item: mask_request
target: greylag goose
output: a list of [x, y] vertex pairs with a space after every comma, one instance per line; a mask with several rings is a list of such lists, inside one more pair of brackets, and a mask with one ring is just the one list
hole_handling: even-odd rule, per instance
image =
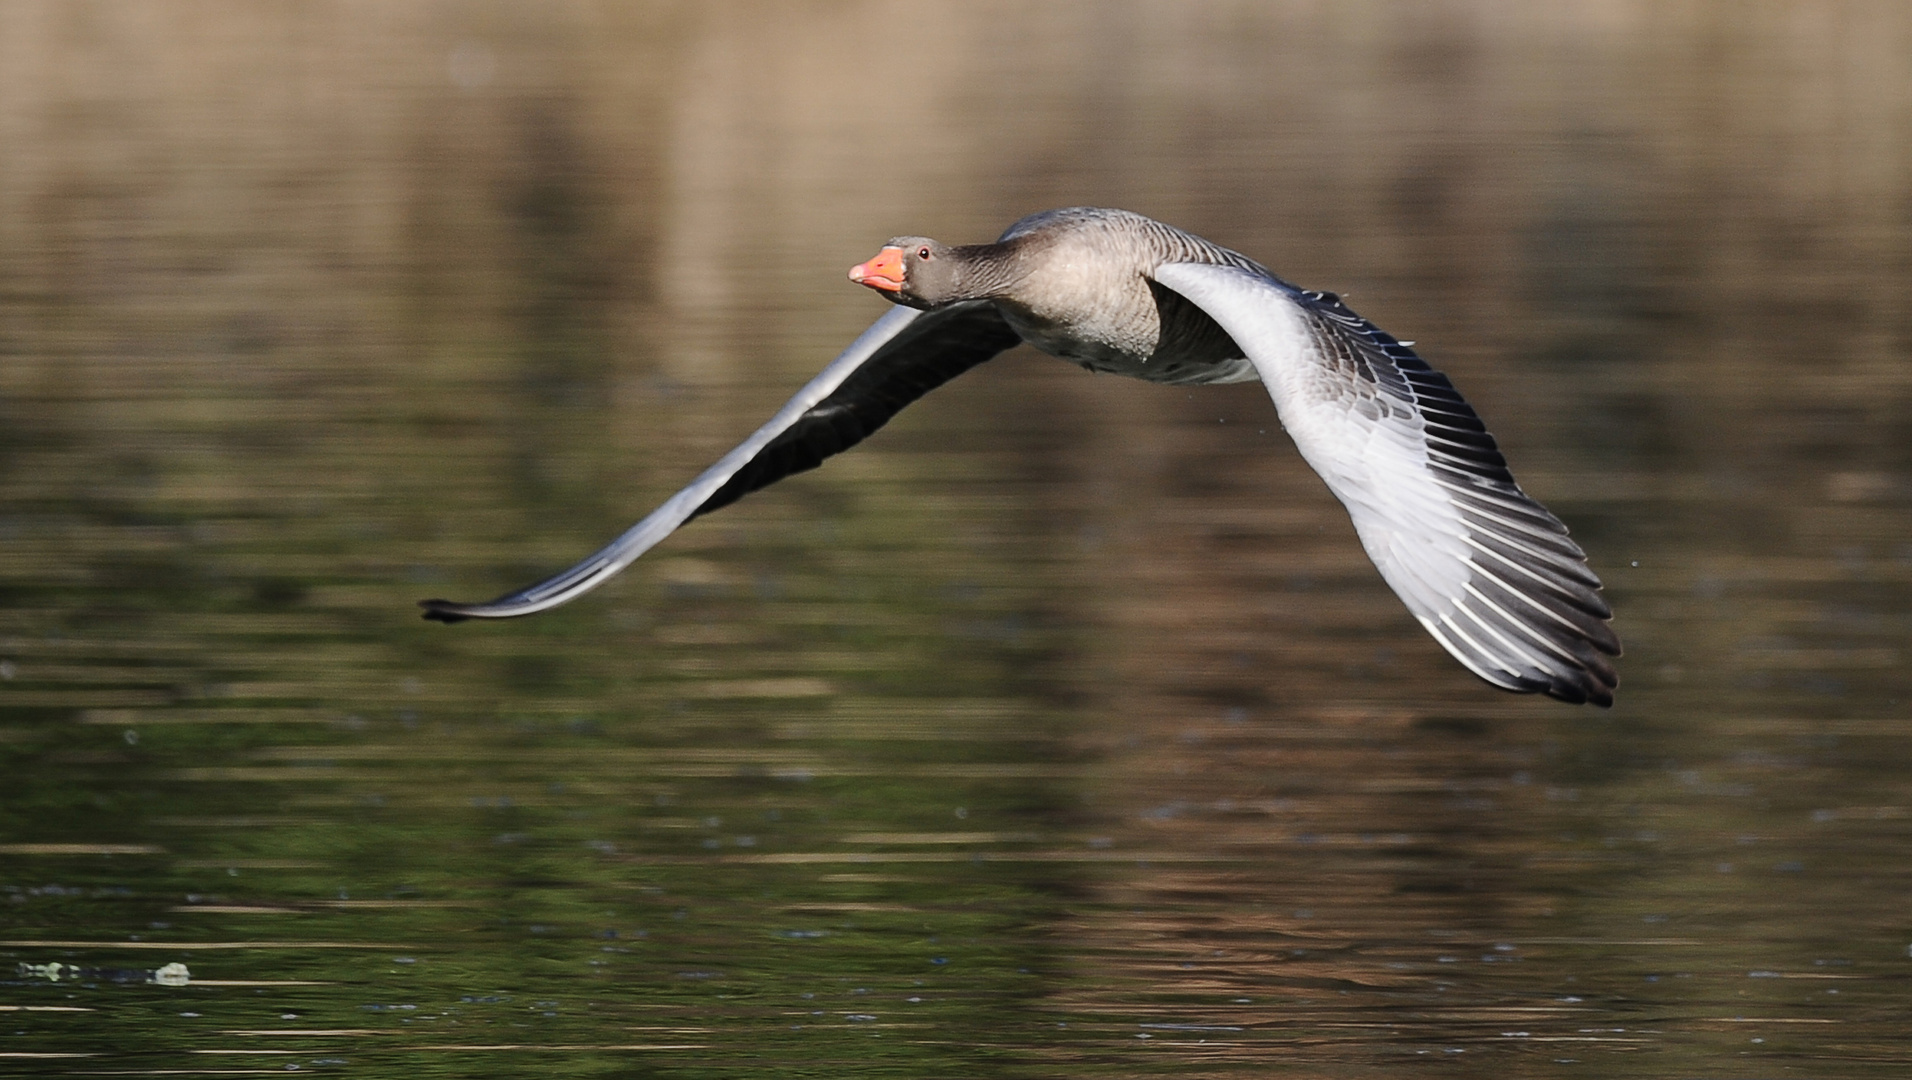
[[1448, 380], [1403, 343], [1357, 315], [1333, 293], [1298, 289], [1241, 254], [1136, 213], [1074, 207], [1035, 214], [1012, 225], [996, 243], [951, 247], [923, 237], [896, 237], [849, 275], [895, 304], [755, 433], [609, 545], [568, 570], [484, 604], [423, 600], [427, 620], [518, 617], [567, 603], [603, 583], [684, 523], [856, 445], [915, 399], [1021, 342], [1089, 369], [1177, 386], [1262, 380], [1301, 454], [1345, 505], [1367, 554], [1416, 619], [1461, 664], [1497, 688], [1608, 707], [1618, 679], [1609, 658], [1621, 653], [1599, 582], [1562, 522], [1518, 487], [1493, 437]]

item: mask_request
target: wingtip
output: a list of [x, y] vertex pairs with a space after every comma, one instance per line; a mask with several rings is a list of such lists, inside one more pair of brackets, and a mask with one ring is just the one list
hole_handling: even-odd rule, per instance
[[1589, 704], [1602, 709], [1610, 709], [1614, 702], [1614, 693], [1620, 681], [1610, 668], [1596, 672], [1591, 670], [1579, 673], [1581, 678], [1556, 678], [1552, 685], [1540, 689], [1549, 697], [1573, 705]]
[[419, 602], [419, 606], [425, 608], [422, 618], [428, 621], [437, 621], [447, 624], [451, 624], [466, 621], [472, 617], [460, 610], [464, 605], [441, 599], [427, 599]]

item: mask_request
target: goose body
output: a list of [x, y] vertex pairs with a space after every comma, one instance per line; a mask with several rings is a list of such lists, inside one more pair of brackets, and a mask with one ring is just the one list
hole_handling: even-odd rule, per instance
[[1599, 583], [1562, 523], [1517, 486], [1492, 436], [1449, 381], [1405, 345], [1357, 315], [1331, 293], [1298, 289], [1243, 255], [1139, 214], [1098, 208], [1072, 208], [1036, 214], [1014, 224], [993, 244], [950, 247], [924, 237], [896, 237], [849, 275], [896, 303], [760, 429], [607, 547], [554, 577], [480, 605], [424, 600], [425, 618], [447, 622], [526, 615], [562, 604], [596, 587], [684, 523], [855, 445], [924, 393], [1021, 342], [1091, 370], [1180, 385], [1262, 380], [1303, 456], [1347, 508], [1365, 549], [1385, 579], [1428, 632], [1468, 669], [1499, 688], [1609, 706], [1617, 678], [1609, 659], [1621, 651]]

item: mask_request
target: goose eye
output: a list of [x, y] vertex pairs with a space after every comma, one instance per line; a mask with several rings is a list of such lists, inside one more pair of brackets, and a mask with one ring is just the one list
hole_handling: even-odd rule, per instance
[[918, 259], [927, 260], [932, 257], [931, 249], [925, 246], [918, 249], [917, 254]]

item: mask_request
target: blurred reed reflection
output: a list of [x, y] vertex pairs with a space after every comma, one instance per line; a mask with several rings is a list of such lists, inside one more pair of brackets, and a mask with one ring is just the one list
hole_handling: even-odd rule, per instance
[[[1498, 1076], [1738, 1071], [1901, 1076], [1912, 616], [1912, 140], [1912, 19], [1896, 5], [1317, 5], [1313, 4], [758, 4], [79, 7], [28, 2], [0, 8], [0, 733], [12, 770], [0, 806], [9, 1055], [23, 1069], [157, 1071], [207, 1063], [475, 1075], [514, 1069], [683, 1075], [826, 1065], [843, 1074], [1345, 1074], [1443, 1069]], [[1498, 433], [1525, 485], [1572, 524], [1609, 586], [1629, 652], [1610, 716], [1492, 693], [1437, 652], [1368, 567], [1342, 513], [1287, 445], [1258, 386], [1180, 390], [1096, 378], [1024, 351], [935, 393], [859, 450], [697, 523], [601, 594], [533, 621], [443, 629], [414, 619], [417, 597], [495, 591], [571, 562], [728, 449], [883, 308], [841, 272], [891, 234], [986, 239], [1026, 211], [1071, 204], [1121, 205], [1193, 229], [1351, 301], [1451, 374]], [[116, 976], [189, 964], [185, 988]]]

